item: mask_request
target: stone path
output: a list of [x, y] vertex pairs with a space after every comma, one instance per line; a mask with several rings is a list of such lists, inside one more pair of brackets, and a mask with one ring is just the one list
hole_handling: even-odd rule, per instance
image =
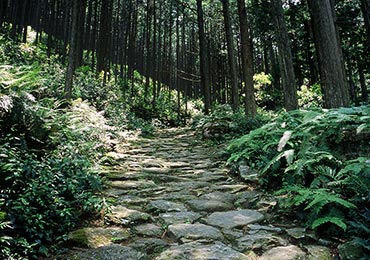
[[70, 234], [71, 250], [65, 259], [84, 260], [121, 260], [153, 259], [157, 260], [190, 259], [200, 260], [285, 259], [333, 259], [329, 250], [322, 246], [310, 245], [310, 237], [300, 228], [284, 227], [272, 226], [269, 222], [268, 213], [277, 202], [267, 199], [244, 183], [236, 181], [228, 175], [228, 169], [224, 166], [224, 162], [216, 157], [218, 151], [205, 145], [202, 140], [198, 139], [192, 130], [184, 128], [159, 130], [154, 138], [139, 138], [117, 146], [116, 152], [109, 154], [114, 159], [106, 174], [110, 181], [106, 196], [114, 205], [106, 217], [104, 226], [81, 229]]

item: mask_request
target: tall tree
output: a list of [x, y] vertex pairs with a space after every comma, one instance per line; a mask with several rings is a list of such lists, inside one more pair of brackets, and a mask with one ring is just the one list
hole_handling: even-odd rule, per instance
[[275, 32], [278, 49], [279, 56], [280, 70], [284, 92], [284, 106], [286, 110], [293, 110], [298, 108], [298, 101], [293, 62], [291, 47], [287, 29], [284, 17], [284, 13], [281, 0], [272, 0], [272, 10], [275, 26]]
[[5, 16], [7, 12], [8, 0], [0, 0], [0, 29], [3, 25], [3, 23], [5, 19]]
[[210, 110], [211, 102], [211, 95], [208, 71], [208, 67], [207, 48], [205, 33], [204, 28], [204, 17], [203, 13], [202, 0], [197, 0], [197, 15], [198, 27], [200, 59], [200, 66], [201, 82], [201, 86], [204, 94], [205, 100], [205, 109], [204, 107], [205, 114], [208, 114]]
[[100, 21], [98, 41], [97, 50], [97, 72], [99, 73], [104, 70], [104, 80], [106, 77], [107, 71], [109, 66], [110, 56], [109, 58], [110, 50], [111, 35], [112, 15], [112, 0], [102, 0], [101, 3]]
[[332, 0], [308, 0], [312, 18], [315, 43], [318, 55], [321, 83], [324, 101], [324, 106], [327, 108], [335, 108], [343, 106], [348, 106], [350, 102], [348, 85], [345, 74], [341, 47], [339, 41], [339, 35], [336, 28], [334, 8]]
[[229, 0], [221, 0], [223, 9], [224, 23], [226, 35], [228, 58], [230, 73], [231, 88], [232, 104], [232, 109], [237, 110], [239, 106], [239, 95], [238, 80], [237, 71], [236, 58], [234, 48], [234, 46], [232, 28], [230, 15], [229, 4]]
[[77, 38], [82, 36], [78, 34], [78, 22], [80, 14], [79, 12], [80, 10], [80, 6], [81, 2], [79, 1], [73, 1], [72, 12], [72, 25], [70, 37], [69, 52], [68, 62], [68, 66], [66, 72], [66, 78], [64, 92], [64, 96], [67, 100], [71, 98], [73, 81], [73, 76], [75, 68], [77, 61], [78, 42]]
[[[367, 35], [368, 45], [369, 47], [370, 45], [370, 0], [361, 0], [361, 9], [363, 14], [365, 27]], [[368, 49], [370, 50], [370, 46]]]
[[257, 109], [254, 92], [253, 77], [253, 55], [252, 42], [251, 37], [249, 31], [249, 23], [245, 4], [245, 0], [237, 0], [240, 27], [241, 43], [242, 66], [243, 68], [243, 79], [245, 86], [244, 85], [245, 95], [245, 111], [246, 115], [253, 118], [257, 114]]

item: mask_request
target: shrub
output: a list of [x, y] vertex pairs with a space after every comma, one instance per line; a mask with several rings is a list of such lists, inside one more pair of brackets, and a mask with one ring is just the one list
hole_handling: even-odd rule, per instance
[[325, 231], [332, 230], [321, 228], [329, 226], [339, 231], [348, 231], [347, 234], [356, 233], [361, 239], [369, 235], [369, 218], [370, 198], [369, 194], [370, 186], [369, 178], [370, 170], [369, 146], [370, 140], [370, 106], [357, 107], [326, 110], [308, 110], [294, 111], [282, 114], [269, 123], [232, 142], [228, 148], [229, 158], [228, 163], [232, 165], [241, 161], [245, 162], [248, 166], [259, 170], [260, 183], [264, 189], [278, 190], [278, 195], [284, 194], [291, 198], [285, 210], [306, 210], [305, 219], [307, 225], [314, 229]]

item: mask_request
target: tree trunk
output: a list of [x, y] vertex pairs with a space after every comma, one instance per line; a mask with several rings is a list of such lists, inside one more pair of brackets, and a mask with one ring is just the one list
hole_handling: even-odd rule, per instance
[[342, 53], [338, 39], [338, 35], [335, 24], [335, 15], [333, 12], [333, 7], [330, 0], [308, 0], [309, 5], [313, 22], [313, 27], [316, 49], [317, 49], [319, 65], [321, 84], [323, 92], [324, 104], [325, 108], [335, 108], [343, 106], [348, 106], [350, 102], [348, 87], [348, 83], [346, 81]]
[[369, 99], [369, 95], [368, 94], [366, 82], [365, 78], [364, 71], [363, 67], [361, 63], [358, 63], [358, 69], [360, 82], [361, 88], [361, 97], [362, 101], [366, 103]]
[[111, 25], [112, 19], [112, 0], [102, 0], [101, 10], [100, 17], [100, 21], [98, 41], [97, 50], [97, 73], [104, 71], [105, 76], [108, 69], [109, 58], [108, 56], [110, 52]]
[[223, 9], [224, 22], [225, 28], [227, 45], [228, 59], [230, 71], [231, 87], [232, 107], [235, 112], [238, 109], [239, 105], [238, 81], [238, 79], [236, 65], [236, 58], [234, 49], [233, 36], [232, 32], [230, 15], [229, 6], [229, 0], [221, 0]]
[[294, 70], [292, 54], [291, 50], [289, 37], [284, 18], [284, 15], [281, 0], [272, 0], [272, 9], [274, 21], [276, 29], [275, 32], [279, 53], [280, 72], [281, 72], [282, 83], [284, 91], [284, 106], [287, 111], [293, 110], [298, 108], [297, 88], [296, 87]]
[[204, 22], [203, 13], [202, 0], [197, 0], [197, 10], [198, 32], [199, 36], [200, 54], [200, 64], [201, 84], [202, 90], [204, 94], [205, 100], [205, 109], [204, 107], [205, 114], [208, 114], [210, 110], [211, 104], [211, 100], [209, 80], [208, 62], [207, 55], [207, 48], [204, 29]]
[[0, 0], [0, 29], [3, 25], [3, 23], [5, 19], [5, 14], [6, 16], [7, 10], [8, 0]]
[[242, 68], [243, 66], [243, 80], [245, 85], [244, 90], [245, 88], [245, 111], [246, 115], [253, 118], [257, 114], [257, 109], [254, 92], [253, 75], [254, 75], [253, 70], [253, 54], [252, 43], [249, 31], [249, 23], [246, 10], [245, 4], [245, 0], [237, 0], [238, 8], [240, 28], [241, 40]]
[[73, 81], [73, 77], [75, 66], [77, 55], [77, 44], [78, 30], [79, 8], [80, 1], [73, 1], [72, 14], [72, 24], [70, 40], [70, 44], [68, 62], [68, 66], [66, 72], [66, 78], [64, 91], [64, 95], [65, 99], [69, 100], [71, 98]]
[[367, 35], [368, 45], [367, 44], [369, 51], [370, 49], [370, 14], [370, 0], [361, 0], [361, 9], [363, 14], [365, 27]]

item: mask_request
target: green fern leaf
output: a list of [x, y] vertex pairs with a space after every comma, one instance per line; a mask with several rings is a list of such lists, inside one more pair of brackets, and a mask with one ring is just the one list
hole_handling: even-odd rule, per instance
[[346, 231], [347, 227], [347, 226], [342, 219], [338, 217], [326, 216], [327, 217], [322, 217], [317, 219], [312, 223], [311, 228], [314, 229], [315, 229], [322, 225], [326, 223], [331, 223], [339, 227], [345, 231]]

